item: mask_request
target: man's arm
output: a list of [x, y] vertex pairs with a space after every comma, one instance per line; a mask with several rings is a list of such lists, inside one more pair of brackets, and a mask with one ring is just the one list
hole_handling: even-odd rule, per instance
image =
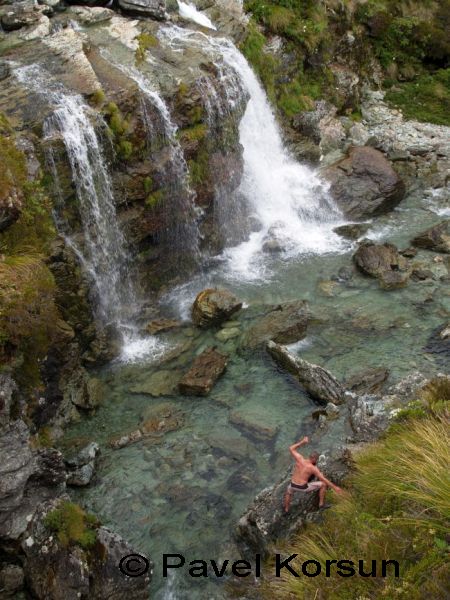
[[316, 467], [314, 473], [314, 474], [317, 478], [328, 486], [332, 489], [338, 494], [342, 492], [341, 488], [326, 478], [320, 470]]
[[297, 453], [297, 448], [301, 447], [309, 442], [309, 439], [306, 435], [303, 439], [289, 447], [289, 450], [292, 456], [297, 460], [304, 460], [302, 455], [298, 452]]

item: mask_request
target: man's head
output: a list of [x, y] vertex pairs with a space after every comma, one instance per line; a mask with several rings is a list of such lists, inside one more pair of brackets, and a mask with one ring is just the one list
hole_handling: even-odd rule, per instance
[[316, 465], [318, 461], [319, 457], [320, 456], [318, 452], [312, 452], [309, 457], [309, 459], [313, 465]]

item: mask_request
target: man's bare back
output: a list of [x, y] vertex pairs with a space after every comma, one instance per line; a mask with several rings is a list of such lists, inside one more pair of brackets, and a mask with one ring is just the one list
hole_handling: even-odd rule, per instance
[[[295, 461], [291, 482], [288, 487], [284, 499], [284, 506], [285, 512], [289, 511], [291, 501], [293, 492], [311, 492], [319, 490], [319, 508], [324, 508], [325, 494], [328, 487], [332, 488], [336, 493], [342, 493], [341, 488], [328, 480], [316, 466], [319, 456], [317, 452], [312, 453], [308, 459], [304, 457], [296, 450], [300, 447], [308, 443], [310, 438], [304, 437], [301, 441], [294, 444], [289, 448], [291, 454]], [[312, 478], [317, 478], [319, 481], [311, 481]]]

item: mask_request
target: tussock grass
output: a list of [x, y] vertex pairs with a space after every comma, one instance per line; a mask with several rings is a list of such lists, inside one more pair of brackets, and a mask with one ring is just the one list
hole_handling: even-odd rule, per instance
[[[364, 578], [357, 575], [347, 578], [340, 577], [332, 567], [330, 578], [325, 576], [325, 568], [316, 578], [285, 576], [267, 582], [264, 592], [264, 598], [327, 600], [374, 599], [378, 598], [420, 600], [425, 598], [444, 599], [450, 587], [450, 571], [448, 535], [450, 520], [450, 433], [448, 414], [450, 390], [450, 379], [442, 378], [434, 381], [425, 389], [419, 401], [424, 408], [424, 414], [401, 419], [401, 425], [391, 429], [382, 440], [368, 447], [356, 457], [356, 471], [345, 486], [350, 492], [344, 497], [337, 497], [335, 506], [326, 516], [323, 524], [310, 526], [285, 547], [286, 554], [298, 553], [294, 568], [301, 573], [301, 562], [314, 559], [325, 565], [327, 560], [352, 560], [357, 566], [358, 560], [364, 560], [365, 570], [370, 572], [370, 560], [376, 560], [378, 567], [377, 576]], [[394, 568], [387, 567], [387, 577], [381, 577], [381, 560], [396, 560], [400, 567], [400, 578], [394, 578]]]
[[47, 514], [44, 520], [46, 527], [55, 532], [61, 545], [65, 547], [72, 545], [77, 545], [86, 550], [90, 549], [95, 545], [97, 537], [96, 530], [100, 524], [98, 520], [95, 516], [85, 512], [79, 505], [65, 501], [60, 504], [57, 508]]

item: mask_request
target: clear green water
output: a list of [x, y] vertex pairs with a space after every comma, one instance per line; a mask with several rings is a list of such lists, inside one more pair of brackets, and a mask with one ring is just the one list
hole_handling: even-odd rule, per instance
[[[236, 550], [230, 548], [231, 534], [238, 519], [255, 494], [278, 479], [290, 462], [287, 446], [301, 435], [310, 434], [314, 448], [324, 452], [344, 443], [350, 432], [344, 418], [345, 411], [322, 432], [317, 432], [310, 415], [315, 405], [300, 389], [278, 371], [263, 352], [244, 357], [236, 353], [237, 338], [222, 344], [214, 336], [215, 331], [198, 332], [187, 323], [184, 328], [162, 336], [172, 348], [183, 342], [191, 344], [184, 353], [162, 364], [111, 365], [99, 374], [105, 383], [105, 401], [93, 417], [85, 418], [68, 430], [63, 445], [72, 446], [94, 440], [102, 445], [96, 475], [90, 487], [72, 493], [78, 500], [131, 542], [135, 549], [151, 556], [156, 564], [151, 597], [180, 599], [227, 598], [225, 587], [211, 579], [204, 581], [178, 579], [169, 583], [161, 577], [162, 553], [181, 553], [188, 559], [238, 558]], [[167, 316], [185, 314], [198, 291], [210, 284], [225, 286], [236, 293], [249, 306], [236, 317], [242, 330], [252, 323], [260, 305], [298, 299], [307, 299], [318, 322], [309, 328], [308, 338], [293, 349], [308, 360], [321, 364], [342, 379], [368, 367], [385, 366], [391, 370], [390, 381], [394, 382], [415, 369], [430, 375], [450, 368], [437, 355], [425, 353], [423, 349], [431, 333], [448, 319], [450, 312], [450, 292], [448, 283], [433, 281], [411, 283], [406, 289], [389, 292], [379, 290], [377, 281], [355, 274], [350, 282], [334, 283], [333, 296], [326, 296], [320, 289], [320, 281], [328, 281], [341, 267], [351, 265], [351, 244], [342, 254], [303, 258], [287, 262], [268, 258], [267, 266], [272, 276], [261, 282], [235, 281], [219, 269], [205, 273], [173, 291], [162, 302], [161, 309]], [[169, 371], [168, 377], [177, 381], [198, 353], [211, 343], [230, 354], [229, 368], [207, 398], [172, 396], [155, 398], [130, 391], [159, 370]], [[368, 236], [393, 242], [404, 248], [415, 233], [439, 221], [439, 216], [425, 209], [428, 201], [417, 195], [404, 201], [401, 209], [378, 221]], [[113, 450], [107, 445], [110, 439], [137, 428], [147, 408], [169, 401], [183, 414], [183, 426], [156, 439], [146, 439], [119, 450]], [[236, 410], [278, 430], [275, 440], [262, 442], [245, 435], [229, 421], [230, 413]], [[430, 263], [438, 276], [447, 274], [445, 264], [430, 262], [434, 254], [423, 252], [414, 261]]]

